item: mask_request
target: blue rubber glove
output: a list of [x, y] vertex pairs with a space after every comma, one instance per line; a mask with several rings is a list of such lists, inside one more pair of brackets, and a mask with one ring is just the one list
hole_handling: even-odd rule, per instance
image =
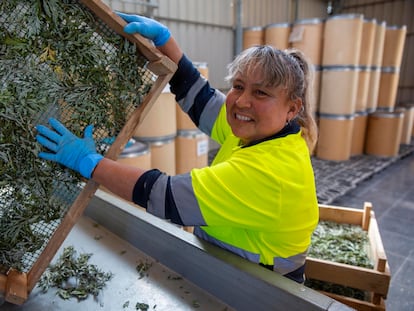
[[168, 28], [162, 24], [152, 19], [145, 17], [137, 15], [133, 15], [117, 12], [116, 14], [125, 20], [128, 24], [124, 27], [124, 31], [129, 34], [137, 33], [148, 39], [152, 40], [156, 46], [163, 46], [168, 40], [172, 36]]
[[37, 125], [36, 128], [39, 134], [36, 136], [36, 140], [43, 146], [52, 151], [51, 153], [45, 152], [40, 152], [38, 156], [43, 159], [54, 161], [80, 173], [83, 176], [89, 179], [93, 171], [99, 162], [103, 159], [102, 155], [97, 153], [95, 143], [93, 139], [93, 125], [90, 125], [85, 128], [84, 134], [84, 138], [80, 138], [76, 136], [57, 120], [53, 118], [49, 118], [49, 124], [51, 125], [52, 129], [42, 125]]

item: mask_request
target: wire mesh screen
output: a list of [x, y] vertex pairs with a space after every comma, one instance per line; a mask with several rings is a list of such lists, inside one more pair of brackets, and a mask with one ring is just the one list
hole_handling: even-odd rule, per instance
[[80, 192], [84, 183], [81, 176], [56, 164], [41, 160], [36, 156], [41, 148], [35, 141], [35, 124], [47, 124], [48, 117], [56, 117], [78, 136], [82, 136], [85, 125], [94, 124], [94, 137], [99, 151], [104, 155], [135, 108], [139, 107], [156, 80], [156, 75], [146, 68], [147, 59], [138, 52], [136, 45], [116, 33], [83, 4], [74, 0], [9, 0], [0, 2], [0, 125], [1, 129], [0, 170], [0, 273], [5, 275], [10, 268], [23, 272], [28, 272]]

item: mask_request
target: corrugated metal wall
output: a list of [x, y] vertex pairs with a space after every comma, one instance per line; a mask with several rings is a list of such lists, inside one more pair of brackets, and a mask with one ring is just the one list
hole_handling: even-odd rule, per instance
[[[233, 59], [235, 48], [235, 36], [236, 16], [235, 8], [237, 0], [151, 0], [150, 4], [159, 5], [152, 11], [155, 18], [168, 26], [185, 52], [192, 60], [200, 62], [207, 62], [209, 71], [209, 80], [214, 87], [224, 89], [228, 87], [223, 78], [227, 75], [226, 65]], [[300, 19], [314, 17], [326, 17], [326, 1], [322, 0], [242, 0], [242, 14], [241, 27], [259, 25], [264, 26], [268, 24], [284, 22], [293, 22], [295, 18]], [[115, 10], [133, 13], [150, 14], [151, 10], [140, 4], [146, 1], [122, 0], [103, 0]]]
[[227, 85], [224, 79], [227, 72], [226, 65], [233, 59], [234, 41], [234, 26], [233, 0], [159, 0], [159, 9], [155, 13], [156, 18], [167, 25], [185, 53], [195, 62], [207, 62], [209, 73], [209, 79], [213, 86], [224, 89]]
[[362, 14], [367, 18], [374, 18], [378, 21], [385, 21], [388, 26], [407, 26], [407, 30], [401, 66], [399, 86], [397, 97], [397, 103], [410, 102], [414, 102], [414, 1], [410, 0], [344, 0], [340, 2], [339, 11], [345, 13], [353, 12]]
[[[157, 4], [157, 8], [152, 11], [153, 16], [168, 27], [178, 42], [185, 53], [195, 62], [203, 62], [207, 63], [210, 83], [215, 87], [223, 89], [227, 88], [227, 83], [223, 80], [227, 73], [226, 66], [232, 60], [234, 52], [234, 11], [233, 0], [160, 0], [156, 1], [152, 0], [151, 4]], [[124, 12], [151, 15], [151, 10], [140, 4], [138, 4], [146, 1], [122, 0], [105, 0], [105, 2], [115, 10], [119, 10]]]
[[289, 23], [293, 22], [298, 19], [313, 18], [315, 17], [320, 18], [324, 18], [327, 14], [326, 10], [327, 4], [325, 0], [243, 0], [243, 27], [260, 26], [264, 26], [268, 24], [288, 22]]

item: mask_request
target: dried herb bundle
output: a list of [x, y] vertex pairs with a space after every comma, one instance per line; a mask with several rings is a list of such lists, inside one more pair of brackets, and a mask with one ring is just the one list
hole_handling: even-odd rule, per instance
[[139, 105], [153, 83], [153, 75], [145, 69], [146, 59], [137, 53], [136, 47], [95, 19], [94, 15], [76, 0], [9, 0], [0, 2], [0, 207], [0, 273], [5, 273], [10, 267], [26, 272], [45, 243], [45, 239], [51, 236], [58, 223], [79, 193], [80, 176], [66, 170], [55, 164], [38, 159], [39, 146], [35, 142], [35, 124], [46, 123], [48, 117], [53, 116], [57, 118], [78, 135], [82, 135], [86, 124], [95, 124], [95, 137], [98, 143], [106, 137], [116, 136], [133, 109]]
[[86, 299], [90, 295], [97, 297], [106, 284], [112, 277], [112, 273], [102, 271], [95, 265], [87, 263], [93, 254], [78, 254], [72, 245], [64, 249], [62, 254], [56, 262], [56, 263], [49, 266], [42, 276], [39, 282], [41, 289], [45, 292], [52, 287], [57, 288], [57, 295], [63, 299], [76, 298], [80, 300]]

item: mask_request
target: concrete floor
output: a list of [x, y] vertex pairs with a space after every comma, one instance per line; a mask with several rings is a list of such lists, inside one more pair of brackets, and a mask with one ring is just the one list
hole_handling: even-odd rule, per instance
[[377, 219], [380, 232], [389, 263], [391, 274], [391, 280], [388, 298], [386, 301], [386, 307], [387, 311], [410, 311], [414, 310], [414, 153], [411, 153], [400, 159], [380, 172], [375, 174], [368, 179], [362, 182], [355, 188], [333, 201], [331, 205], [336, 205], [361, 208], [365, 201], [371, 202]]

